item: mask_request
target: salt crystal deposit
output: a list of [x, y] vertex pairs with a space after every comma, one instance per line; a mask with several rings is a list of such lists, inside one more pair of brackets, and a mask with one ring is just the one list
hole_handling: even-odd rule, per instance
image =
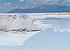
[[24, 30], [29, 31], [40, 30], [36, 27], [35, 26], [33, 23], [33, 22], [32, 18], [26, 15], [20, 13], [20, 14], [15, 13], [17, 14], [11, 13], [9, 13], [5, 14], [7, 13], [3, 14], [1, 12], [0, 17], [0, 30], [3, 31], [26, 31]]

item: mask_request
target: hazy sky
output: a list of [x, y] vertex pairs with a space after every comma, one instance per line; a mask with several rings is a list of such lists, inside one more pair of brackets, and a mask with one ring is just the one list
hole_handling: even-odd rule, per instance
[[12, 9], [21, 8], [25, 9], [26, 8], [33, 8], [37, 6], [39, 6], [43, 4], [58, 5], [61, 5], [70, 6], [70, 0], [0, 0], [0, 12], [6, 12], [12, 10]]

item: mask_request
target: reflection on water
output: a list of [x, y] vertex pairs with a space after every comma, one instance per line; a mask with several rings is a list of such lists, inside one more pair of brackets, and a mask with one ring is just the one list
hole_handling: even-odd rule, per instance
[[70, 18], [46, 18], [45, 20], [41, 20], [39, 21], [47, 27], [45, 27], [46, 29], [50, 28], [54, 30], [55, 31], [65, 32], [64, 31], [70, 32]]

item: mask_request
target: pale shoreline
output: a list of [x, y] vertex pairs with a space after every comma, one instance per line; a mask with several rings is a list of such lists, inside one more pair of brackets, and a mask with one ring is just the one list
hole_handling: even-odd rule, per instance
[[70, 12], [60, 12], [56, 13], [0, 13], [0, 15], [8, 15], [6, 14], [11, 15], [22, 14], [33, 15], [70, 15]]
[[42, 15], [40, 14], [45, 15], [70, 15], [70, 12], [64, 12], [60, 13], [23, 13], [28, 15], [31, 14], [38, 15], [38, 14]]

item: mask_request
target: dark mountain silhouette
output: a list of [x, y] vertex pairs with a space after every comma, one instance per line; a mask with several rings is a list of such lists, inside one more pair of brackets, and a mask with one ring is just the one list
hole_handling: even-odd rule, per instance
[[70, 7], [68, 6], [64, 6], [52, 5], [42, 5], [34, 8], [28, 9], [15, 9], [10, 11], [9, 13], [47, 13], [60, 12], [70, 12]]

